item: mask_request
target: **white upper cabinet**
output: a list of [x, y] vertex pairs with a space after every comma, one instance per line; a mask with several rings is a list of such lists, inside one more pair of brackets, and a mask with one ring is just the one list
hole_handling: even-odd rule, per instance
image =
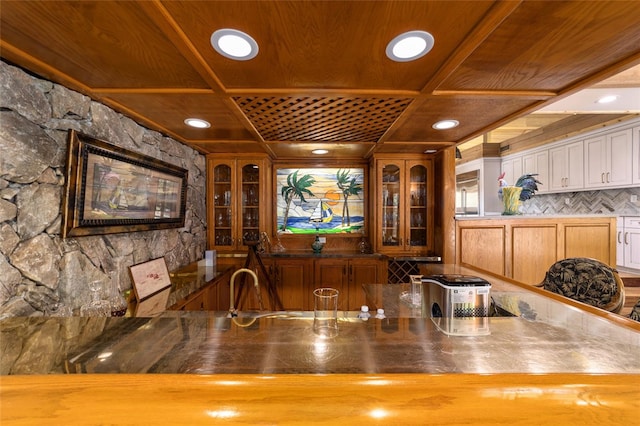
[[506, 172], [505, 179], [512, 186], [523, 173], [538, 173], [537, 179], [543, 184], [538, 186], [540, 193], [550, 193], [613, 188], [634, 187], [640, 185], [640, 119], [634, 119], [627, 122], [619, 123], [608, 128], [590, 132], [550, 144], [543, 148], [536, 148], [502, 158], [502, 171]]
[[585, 179], [585, 187], [599, 189], [603, 188], [624, 186], [632, 184], [633, 180], [633, 151], [632, 128], [602, 135], [584, 140], [586, 170]]
[[550, 176], [549, 183], [549, 190], [557, 192], [584, 189], [584, 146], [583, 141], [579, 141], [558, 146], [549, 150], [549, 172]]
[[542, 184], [538, 186], [538, 193], [544, 193], [549, 191], [550, 184], [549, 175], [549, 153], [548, 149], [542, 150], [523, 155], [522, 160], [522, 170], [523, 174], [537, 174], [536, 179]]
[[523, 173], [523, 157], [520, 155], [507, 157], [502, 160], [502, 170], [505, 174], [504, 179], [509, 185], [515, 185], [517, 180]]

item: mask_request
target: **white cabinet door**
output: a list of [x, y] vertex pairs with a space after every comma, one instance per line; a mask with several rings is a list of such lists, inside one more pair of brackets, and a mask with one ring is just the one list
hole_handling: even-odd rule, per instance
[[597, 137], [584, 140], [585, 159], [586, 169], [585, 186], [589, 188], [597, 188], [606, 185], [607, 160], [606, 157], [606, 137], [603, 135]]
[[549, 150], [549, 160], [550, 190], [558, 191], [582, 189], [584, 186], [584, 146], [583, 141], [578, 141], [558, 146]]
[[624, 234], [623, 238], [624, 246], [624, 266], [628, 268], [640, 269], [640, 217], [625, 217]]
[[632, 130], [628, 129], [622, 131], [616, 132], [607, 136], [607, 158], [609, 168], [607, 178], [607, 184], [615, 186], [632, 184], [633, 155]]
[[582, 189], [584, 186], [584, 154], [583, 141], [571, 143], [566, 146], [567, 150], [567, 174], [568, 178], [566, 187], [569, 189]]
[[509, 185], [515, 185], [518, 178], [522, 176], [523, 172], [522, 156], [516, 156], [514, 157], [509, 157], [505, 158], [502, 162], [502, 170], [505, 174], [504, 178]]
[[632, 132], [631, 128], [609, 134], [605, 134], [594, 138], [586, 139], [584, 143], [586, 170], [585, 188], [598, 188], [599, 189], [632, 184], [633, 176], [633, 155]]
[[619, 266], [624, 266], [625, 249], [624, 240], [624, 217], [617, 217], [616, 226], [617, 224], [616, 241], [616, 264]]
[[547, 149], [533, 153], [524, 155], [522, 159], [523, 174], [537, 174], [536, 179], [542, 184], [538, 186], [538, 192], [541, 193], [548, 192], [550, 187], [549, 176], [549, 153]]
[[632, 182], [634, 184], [640, 184], [640, 126], [632, 129], [632, 142], [633, 146], [632, 151], [632, 171], [633, 175]]

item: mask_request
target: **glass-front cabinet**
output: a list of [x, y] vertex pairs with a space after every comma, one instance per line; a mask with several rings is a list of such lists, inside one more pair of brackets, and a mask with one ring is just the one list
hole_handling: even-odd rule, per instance
[[259, 242], [261, 232], [266, 231], [267, 221], [267, 204], [265, 194], [268, 164], [265, 159], [256, 160], [252, 159], [232, 158], [228, 159], [220, 158], [214, 159], [210, 158], [208, 162], [209, 181], [208, 198], [208, 222], [209, 244], [210, 248], [222, 251], [228, 251], [241, 250], [247, 247], [247, 242]]
[[406, 160], [395, 158], [376, 158], [376, 188], [380, 198], [376, 204], [374, 238], [377, 252], [391, 254], [426, 254], [432, 246], [433, 213], [432, 204], [429, 200], [432, 194], [430, 171], [430, 160], [426, 159], [416, 160]]

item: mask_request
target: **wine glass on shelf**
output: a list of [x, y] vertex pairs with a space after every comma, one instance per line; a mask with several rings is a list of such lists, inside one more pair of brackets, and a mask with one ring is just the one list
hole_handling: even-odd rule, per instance
[[91, 291], [91, 299], [90, 303], [81, 306], [80, 311], [80, 316], [90, 316], [107, 317], [111, 315], [110, 304], [106, 301], [101, 299], [100, 291], [101, 287], [101, 280], [93, 280], [89, 282], [89, 287]]

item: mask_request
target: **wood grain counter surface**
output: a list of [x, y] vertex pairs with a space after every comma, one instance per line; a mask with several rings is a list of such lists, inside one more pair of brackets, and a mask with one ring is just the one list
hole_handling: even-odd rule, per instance
[[3, 426], [45, 424], [66, 425], [203, 425], [222, 424], [245, 425], [362, 425], [366, 424], [407, 425], [447, 424], [464, 425], [542, 425], [546, 424], [611, 425], [636, 424], [640, 410], [640, 375], [584, 375], [580, 374], [538, 375], [401, 375], [235, 375], [125, 375], [3, 376], [0, 389], [1, 411], [0, 420]]

